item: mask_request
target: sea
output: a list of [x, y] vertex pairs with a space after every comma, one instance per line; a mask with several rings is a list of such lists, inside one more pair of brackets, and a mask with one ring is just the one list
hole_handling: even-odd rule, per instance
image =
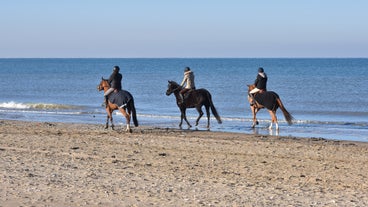
[[[106, 121], [106, 113], [103, 105], [103, 92], [98, 92], [97, 87], [102, 77], [108, 78], [115, 64], [121, 68], [123, 89], [128, 90], [134, 97], [138, 120], [141, 126], [179, 129], [180, 113], [173, 95], [169, 96], [165, 94], [169, 79], [181, 83], [184, 67], [190, 67], [195, 75], [196, 88], [206, 88], [212, 95], [213, 102], [224, 123], [218, 124], [212, 114], [210, 131], [217, 131], [270, 136], [285, 136], [320, 139], [368, 142], [368, 58], [362, 58], [110, 58], [55, 58], [11, 58], [0, 60], [0, 119], [5, 120], [100, 124], [103, 128]], [[247, 98], [247, 84], [253, 84], [259, 67], [263, 67], [268, 77], [268, 90], [277, 92], [286, 108], [295, 118], [294, 124], [289, 126], [286, 122], [281, 111], [277, 111], [280, 129], [268, 130], [271, 115], [264, 109], [257, 113], [259, 125], [252, 129], [252, 116]], [[197, 127], [188, 128], [183, 123], [183, 130], [207, 130], [205, 115]], [[119, 112], [114, 112], [115, 125], [125, 127], [125, 120]], [[187, 109], [187, 115], [193, 126], [199, 113], [194, 109]]]

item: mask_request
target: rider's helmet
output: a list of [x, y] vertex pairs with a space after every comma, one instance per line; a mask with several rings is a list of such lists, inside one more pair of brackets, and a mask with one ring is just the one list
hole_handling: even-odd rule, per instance
[[190, 68], [189, 67], [185, 67], [184, 72], [190, 71]]
[[119, 72], [120, 69], [119, 66], [114, 66], [113, 70], [117, 72]]

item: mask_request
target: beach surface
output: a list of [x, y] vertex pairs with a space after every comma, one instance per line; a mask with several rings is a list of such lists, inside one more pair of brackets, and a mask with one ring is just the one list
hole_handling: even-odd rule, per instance
[[0, 206], [368, 206], [368, 143], [328, 140], [313, 138], [284, 137], [203, 131], [143, 127], [133, 128], [133, 133], [127, 133], [121, 125], [116, 130], [104, 129], [102, 125], [12, 121], [0, 119]]

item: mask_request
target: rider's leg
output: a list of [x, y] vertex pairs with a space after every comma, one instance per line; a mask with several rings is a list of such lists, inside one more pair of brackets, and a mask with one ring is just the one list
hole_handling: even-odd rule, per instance
[[108, 95], [112, 93], [115, 89], [113, 88], [108, 89], [104, 94], [105, 104], [106, 108], [108, 104]]
[[255, 88], [248, 93], [248, 94], [251, 99], [251, 104], [250, 105], [252, 106], [256, 104], [254, 96], [254, 94], [260, 91], [258, 88]]
[[184, 103], [184, 101], [186, 97], [185, 93], [190, 90], [186, 88], [185, 88], [181, 90], [179, 94], [181, 101], [180, 99], [179, 103]]

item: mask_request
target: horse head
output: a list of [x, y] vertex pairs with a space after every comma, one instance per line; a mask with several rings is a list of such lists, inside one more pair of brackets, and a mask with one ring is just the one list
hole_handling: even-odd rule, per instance
[[106, 91], [109, 87], [110, 89], [110, 85], [107, 79], [104, 79], [102, 76], [100, 84], [97, 86], [97, 89], [100, 91], [105, 90], [106, 87]]
[[182, 88], [179, 84], [174, 81], [168, 81], [168, 88], [166, 92], [167, 97], [168, 96], [177, 91], [177, 90], [181, 90]]
[[248, 93], [255, 88], [257, 87], [253, 84], [251, 85], [247, 85], [248, 87]]

